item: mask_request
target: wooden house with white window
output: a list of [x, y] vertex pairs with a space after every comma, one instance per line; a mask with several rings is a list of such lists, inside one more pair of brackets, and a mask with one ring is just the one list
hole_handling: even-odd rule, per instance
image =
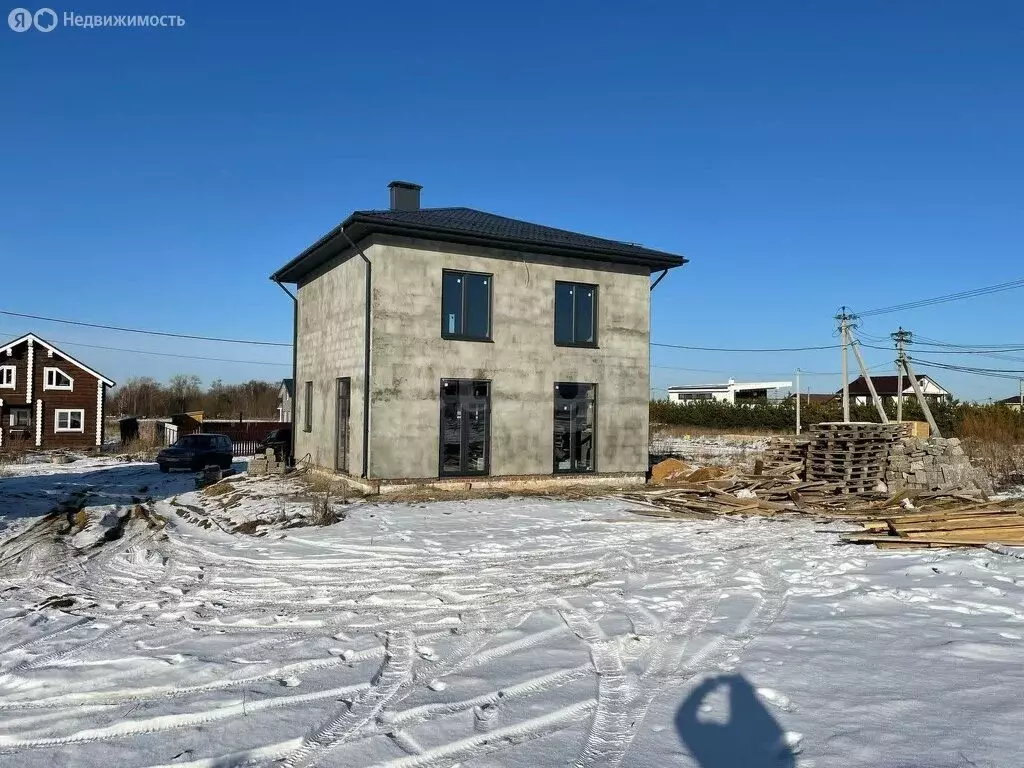
[[48, 449], [59, 448], [84, 448], [101, 446], [104, 438], [104, 404], [106, 388], [114, 386], [114, 382], [36, 335], [30, 333], [6, 343], [0, 343], [0, 451], [22, 448]]

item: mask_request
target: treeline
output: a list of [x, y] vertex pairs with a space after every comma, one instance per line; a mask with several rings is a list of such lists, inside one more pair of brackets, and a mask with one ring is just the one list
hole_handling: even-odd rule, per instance
[[277, 414], [280, 383], [254, 380], [238, 384], [225, 384], [217, 378], [204, 390], [198, 375], [175, 375], [165, 384], [148, 377], [132, 377], [117, 387], [110, 394], [107, 405], [107, 413], [113, 416], [164, 417], [177, 413], [201, 410], [210, 418], [274, 418]]
[[[749, 406], [738, 406], [710, 401], [687, 403], [675, 403], [661, 400], [650, 402], [651, 423], [719, 429], [794, 432], [796, 421], [796, 402], [791, 398], [776, 404], [760, 404]], [[998, 420], [1012, 430], [1012, 425], [1021, 421], [1021, 417], [1015, 412], [1001, 405], [981, 406], [953, 403], [931, 405], [931, 411], [942, 434], [947, 435], [959, 434], [962, 422], [967, 418], [974, 422], [981, 420], [988, 424]], [[800, 413], [802, 427], [821, 422], [842, 421], [842, 403], [836, 402], [801, 404]], [[869, 405], [851, 405], [851, 421], [879, 422], [880, 418], [874, 406]], [[926, 421], [917, 401], [904, 401], [903, 418], [908, 421]], [[885, 409], [890, 419], [895, 420], [896, 410], [895, 403]]]

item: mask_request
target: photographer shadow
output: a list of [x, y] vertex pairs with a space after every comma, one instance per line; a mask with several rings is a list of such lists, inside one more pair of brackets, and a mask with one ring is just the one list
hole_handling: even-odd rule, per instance
[[[727, 675], [707, 679], [692, 691], [676, 713], [675, 726], [680, 738], [698, 765], [703, 768], [796, 768], [795, 754], [786, 740], [784, 731], [759, 700], [753, 687], [742, 675]], [[701, 709], [712, 695], [721, 690], [728, 695], [728, 717], [725, 721], [713, 720], [702, 715]]]

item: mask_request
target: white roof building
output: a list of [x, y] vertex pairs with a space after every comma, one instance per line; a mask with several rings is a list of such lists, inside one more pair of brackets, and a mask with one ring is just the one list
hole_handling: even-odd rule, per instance
[[673, 386], [668, 388], [668, 398], [670, 402], [682, 402], [713, 401], [731, 404], [762, 401], [767, 400], [768, 392], [792, 386], [792, 381], [752, 382], [738, 382], [730, 378], [727, 382], [722, 384]]

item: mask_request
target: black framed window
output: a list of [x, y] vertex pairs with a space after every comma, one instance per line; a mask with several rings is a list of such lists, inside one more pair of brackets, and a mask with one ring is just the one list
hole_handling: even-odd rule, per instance
[[439, 476], [487, 475], [489, 471], [490, 425], [490, 382], [485, 380], [453, 379], [441, 379], [440, 392]]
[[349, 472], [349, 447], [351, 400], [351, 377], [336, 378], [336, 393], [337, 397], [336, 410], [336, 455], [335, 467], [336, 471]]
[[597, 343], [597, 285], [592, 285], [557, 281], [555, 285], [555, 304], [554, 337], [556, 345], [596, 347]]
[[304, 385], [303, 418], [303, 430], [306, 432], [312, 432], [313, 385], [313, 381], [307, 381]]
[[475, 340], [489, 341], [491, 337], [491, 303], [493, 276], [490, 274], [444, 270], [442, 278], [442, 338], [448, 339]]
[[555, 473], [596, 472], [596, 384], [562, 382], [554, 384], [554, 451], [553, 460]]

